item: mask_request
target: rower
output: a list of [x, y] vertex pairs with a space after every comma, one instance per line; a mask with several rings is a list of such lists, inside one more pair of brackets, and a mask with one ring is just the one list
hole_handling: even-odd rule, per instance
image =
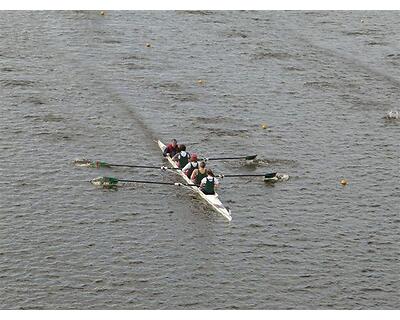
[[207, 169], [207, 177], [203, 178], [200, 185], [200, 188], [203, 193], [207, 195], [211, 195], [215, 194], [215, 189], [218, 188], [219, 184], [219, 182], [217, 178], [216, 179], [211, 169]]
[[194, 170], [198, 168], [198, 164], [197, 159], [198, 161], [197, 154], [195, 153], [193, 153], [190, 158], [190, 162], [184, 167], [183, 166], [182, 172], [189, 178], [190, 178]]
[[173, 158], [171, 159], [174, 160], [177, 164], [180, 169], [181, 168], [185, 167], [188, 163], [189, 161], [190, 155], [187, 151], [186, 153], [186, 147], [184, 144], [180, 144], [182, 145], [179, 145], [179, 153], [175, 154]]
[[192, 182], [198, 186], [200, 186], [200, 184], [203, 179], [203, 178], [207, 177], [206, 163], [203, 161], [199, 164], [198, 168], [194, 169], [192, 174], [191, 177]]
[[165, 148], [163, 152], [163, 156], [166, 157], [168, 154], [170, 157], [174, 157], [179, 151], [178, 144], [176, 139], [172, 139], [171, 143]]

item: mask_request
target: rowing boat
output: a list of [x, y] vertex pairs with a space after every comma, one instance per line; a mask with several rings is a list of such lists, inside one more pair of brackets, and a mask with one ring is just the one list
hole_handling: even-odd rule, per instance
[[[216, 211], [224, 216], [227, 220], [231, 221], [232, 219], [230, 210], [224, 206], [218, 197], [218, 194], [216, 193], [213, 195], [207, 195], [202, 192], [197, 186], [191, 186], [188, 188], [190, 188], [202, 198]], [[193, 184], [193, 182], [180, 170], [174, 170], [174, 172], [182, 177], [187, 184]], [[175, 163], [169, 155], [166, 157], [169, 162], [174, 168], [178, 168], [177, 164]], [[162, 152], [163, 152], [166, 147], [165, 143], [164, 145], [159, 139], [157, 142]]]

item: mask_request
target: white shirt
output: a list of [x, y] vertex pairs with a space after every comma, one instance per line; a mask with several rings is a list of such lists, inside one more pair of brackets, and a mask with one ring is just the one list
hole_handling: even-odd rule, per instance
[[182, 152], [178, 153], [178, 159], [182, 158], [180, 157], [185, 157], [189, 154], [185, 151], [180, 151]]
[[[201, 182], [201, 185], [205, 185], [205, 184], [207, 180], [207, 178], [213, 178], [210, 176], [206, 176], [208, 177], [203, 178]], [[219, 184], [219, 183], [218, 179], [214, 177], [214, 186], [220, 185]]]
[[187, 169], [188, 171], [191, 167], [191, 165], [192, 163], [195, 164], [197, 165], [193, 167], [196, 169], [198, 168], [198, 162], [189, 162], [188, 163], [182, 170], [184, 173]]
[[185, 151], [181, 151], [175, 155], [172, 159], [176, 161], [180, 159], [181, 157], [185, 157], [190, 155]]

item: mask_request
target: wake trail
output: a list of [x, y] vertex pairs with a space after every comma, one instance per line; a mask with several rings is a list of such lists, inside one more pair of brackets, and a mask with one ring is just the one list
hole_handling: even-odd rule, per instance
[[318, 44], [314, 43], [308, 39], [302, 38], [302, 42], [307, 44], [308, 46], [313, 48], [318, 51], [323, 55], [325, 55], [335, 59], [345, 64], [349, 68], [366, 73], [368, 75], [372, 76], [378, 80], [382, 80], [397, 88], [400, 88], [400, 79], [393, 76], [382, 71], [376, 69], [364, 63], [363, 62], [348, 55], [339, 53], [338, 51], [331, 48], [328, 48]]

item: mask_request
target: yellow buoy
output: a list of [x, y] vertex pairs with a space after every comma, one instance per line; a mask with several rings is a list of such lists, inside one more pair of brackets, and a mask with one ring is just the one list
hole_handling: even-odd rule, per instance
[[267, 129], [268, 127], [268, 125], [267, 124], [263, 124], [261, 125], [262, 129]]
[[205, 83], [205, 81], [200, 79], [200, 80], [197, 81], [199, 85], [200, 83], [201, 85]]
[[103, 16], [106, 14], [104, 13], [106, 12], [102, 11], [99, 13]]
[[349, 183], [348, 182], [346, 179], [341, 179], [340, 184], [341, 182], [341, 185], [345, 186]]
[[147, 48], [151, 47], [151, 44], [150, 43], [146, 43], [146, 47], [149, 47]]

